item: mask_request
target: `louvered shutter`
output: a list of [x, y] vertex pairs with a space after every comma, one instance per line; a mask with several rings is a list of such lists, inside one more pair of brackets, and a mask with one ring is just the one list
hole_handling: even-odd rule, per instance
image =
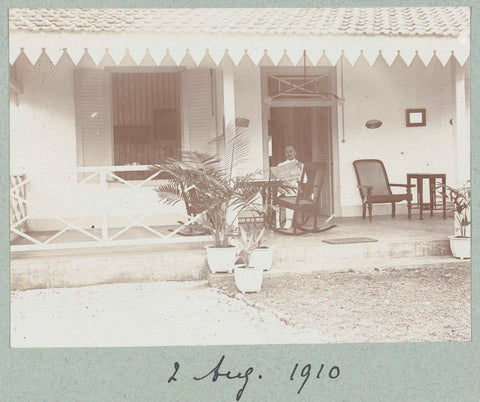
[[113, 147], [111, 123], [111, 80], [109, 72], [101, 70], [85, 70], [79, 69], [74, 71], [75, 101], [77, 136], [77, 157], [79, 166], [93, 166], [112, 165], [113, 161], [112, 155], [113, 151]]
[[185, 113], [184, 123], [186, 126], [188, 134], [185, 148], [191, 151], [206, 152], [213, 155], [217, 153], [214, 139], [216, 135], [215, 97], [214, 70], [208, 69], [195, 69], [183, 71], [183, 90]]

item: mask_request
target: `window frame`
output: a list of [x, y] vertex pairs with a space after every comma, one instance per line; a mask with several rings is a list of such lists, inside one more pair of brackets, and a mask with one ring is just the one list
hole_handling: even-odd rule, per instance
[[[106, 124], [108, 125], [110, 136], [110, 141], [109, 146], [111, 154], [111, 158], [112, 166], [117, 166], [113, 164], [115, 162], [114, 153], [115, 152], [113, 114], [113, 99], [112, 76], [113, 73], [136, 73], [140, 74], [145, 73], [180, 73], [179, 85], [180, 101], [179, 105], [180, 123], [180, 145], [183, 150], [186, 138], [184, 119], [184, 115], [185, 111], [183, 97], [183, 85], [181, 75], [187, 68], [183, 66], [108, 66], [104, 70], [109, 73], [107, 83], [104, 90], [108, 91], [108, 104], [106, 114]], [[141, 181], [143, 180], [128, 180], [130, 182]]]

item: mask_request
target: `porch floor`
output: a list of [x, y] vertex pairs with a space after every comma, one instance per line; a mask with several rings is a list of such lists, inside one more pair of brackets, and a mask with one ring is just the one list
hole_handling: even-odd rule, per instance
[[[439, 215], [419, 220], [416, 214], [409, 220], [406, 216], [400, 215], [395, 218], [388, 216], [375, 216], [371, 222], [360, 217], [346, 218], [336, 218], [333, 223], [339, 226], [325, 232], [294, 237], [272, 232], [268, 234], [265, 243], [274, 247], [274, 264], [269, 274], [292, 272], [308, 272], [328, 270], [359, 269], [367, 267], [391, 265], [395, 266], [412, 264], [412, 260], [420, 257], [452, 259], [447, 238], [453, 232], [453, 222], [450, 218], [445, 220]], [[131, 245], [53, 250], [17, 251], [11, 253], [12, 289], [23, 289], [43, 287], [64, 287], [107, 283], [130, 282], [148, 282], [160, 280], [201, 280], [209, 277], [204, 246], [209, 244], [205, 239], [201, 242], [166, 244], [145, 244]], [[321, 240], [351, 238], [368, 236], [378, 242], [345, 244], [327, 244]], [[144, 230], [129, 229], [130, 235], [142, 240], [145, 235]], [[82, 235], [76, 237], [74, 233], [69, 233], [71, 241], [83, 241]]]
[[[335, 218], [330, 222], [338, 226], [326, 232], [316, 233], [308, 233], [298, 236], [290, 236], [272, 231], [266, 235], [266, 243], [274, 247], [309, 246], [330, 248], [334, 246], [323, 242], [321, 240], [361, 237], [369, 237], [375, 239], [381, 244], [385, 244], [393, 242], [446, 240], [453, 230], [453, 223], [451, 219], [443, 219], [440, 215], [426, 216], [422, 221], [415, 215], [409, 220], [406, 215], [400, 215], [394, 218], [387, 216], [374, 216], [372, 221], [358, 217]], [[185, 237], [176, 235], [179, 240], [185, 240], [185, 243], [175, 244], [141, 244], [135, 245], [133, 250], [131, 245], [126, 246], [120, 245], [113, 247], [96, 247], [88, 248], [88, 254], [103, 254], [109, 251], [116, 253], [126, 251], [130, 252], [153, 251], [174, 247], [180, 249], [198, 249], [198, 243], [210, 243], [204, 238]], [[78, 255], [85, 255], [85, 249], [80, 249], [20, 251], [11, 253], [11, 259], [45, 256]], [[152, 233], [142, 227], [133, 227], [117, 238], [123, 240], [139, 239], [152, 239]], [[71, 243], [87, 241], [86, 236], [78, 231], [68, 230], [50, 243]], [[35, 231], [27, 234], [41, 240], [45, 240], [54, 235], [56, 231]], [[168, 229], [175, 229], [175, 226], [161, 226], [152, 228], [164, 234], [169, 234]], [[30, 244], [29, 240], [22, 238], [17, 238], [10, 244], [15, 245]], [[100, 229], [90, 229], [90, 233], [101, 236]], [[110, 236], [122, 229], [115, 228], [110, 230]], [[351, 243], [342, 246], [352, 246]], [[335, 245], [336, 248], [343, 245]]]

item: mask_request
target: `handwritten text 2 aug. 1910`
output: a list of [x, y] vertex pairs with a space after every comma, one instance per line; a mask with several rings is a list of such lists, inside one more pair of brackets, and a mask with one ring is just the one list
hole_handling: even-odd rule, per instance
[[[236, 395], [236, 400], [240, 401], [248, 383], [251, 378], [257, 378], [262, 381], [262, 374], [258, 374], [257, 376], [253, 376], [254, 368], [250, 366], [244, 372], [240, 371], [235, 374], [222, 368], [226, 355], [222, 355], [217, 364], [204, 375], [193, 376], [193, 380], [198, 381], [202, 381], [211, 379], [212, 383], [220, 379], [233, 380], [237, 380], [244, 381], [240, 383], [241, 386]], [[296, 394], [300, 393], [311, 376], [317, 380], [322, 378], [322, 376], [328, 379], [333, 380], [337, 379], [340, 375], [340, 368], [334, 365], [327, 369], [323, 363], [317, 366], [307, 363], [299, 370], [300, 363], [296, 363], [290, 373], [289, 381], [295, 382], [299, 376], [302, 380]], [[174, 371], [168, 380], [168, 383], [177, 382], [176, 376], [180, 369], [180, 363], [174, 362]]]

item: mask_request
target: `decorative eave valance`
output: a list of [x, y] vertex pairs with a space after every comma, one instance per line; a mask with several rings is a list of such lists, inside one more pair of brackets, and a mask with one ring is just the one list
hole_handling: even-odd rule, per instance
[[14, 78], [12, 77], [10, 77], [9, 82], [10, 93], [18, 94], [22, 94], [23, 92], [23, 87], [21, 83]]
[[342, 55], [353, 65], [362, 55], [371, 66], [381, 56], [389, 66], [400, 56], [408, 66], [417, 55], [427, 66], [434, 55], [444, 66], [453, 55], [460, 65], [464, 64], [470, 53], [470, 36], [437, 36], [335, 35], [274, 35], [222, 34], [155, 34], [133, 33], [125, 34], [101, 32], [97, 33], [63, 33], [15, 31], [10, 34], [10, 63], [14, 64], [22, 49], [33, 65], [44, 51], [55, 65], [65, 51], [76, 65], [86, 62], [85, 57], [92, 67], [102, 67], [108, 65], [159, 65], [168, 66], [183, 65], [189, 67], [203, 66], [214, 67], [230, 62], [236, 65], [244, 61], [258, 65], [281, 65], [290, 66], [303, 64], [303, 49], [307, 51], [309, 65], [335, 65]]

